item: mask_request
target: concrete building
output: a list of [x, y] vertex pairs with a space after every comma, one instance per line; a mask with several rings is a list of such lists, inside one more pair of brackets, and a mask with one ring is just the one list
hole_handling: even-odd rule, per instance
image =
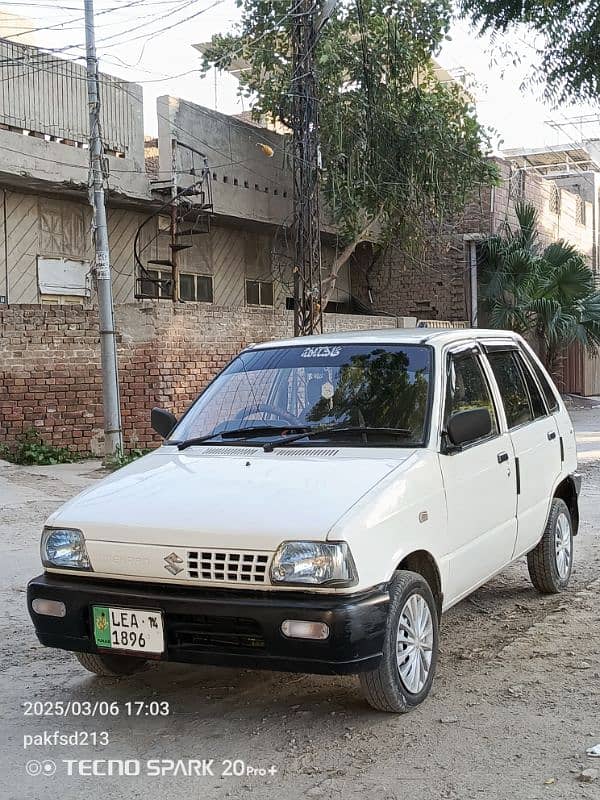
[[[88, 199], [89, 125], [85, 69], [81, 65], [55, 57], [41, 50], [6, 40], [0, 42], [0, 303], [82, 302], [90, 300], [93, 292], [92, 269], [91, 210]], [[141, 87], [102, 74], [102, 122], [106, 145], [106, 167], [110, 187], [108, 213], [117, 301], [128, 296], [128, 272], [131, 263], [130, 242], [152, 198], [145, 170]]]
[[[600, 230], [599, 202], [600, 194], [600, 140], [586, 140], [563, 145], [535, 148], [512, 149], [504, 152], [504, 156], [527, 176], [542, 176], [552, 186], [550, 201], [553, 226], [557, 232], [557, 237], [570, 239], [573, 234], [573, 223], [577, 226], [575, 230], [581, 232], [583, 228], [592, 232], [591, 250], [586, 251], [590, 258], [590, 263], [597, 274], [600, 270], [600, 258], [599, 254]], [[569, 196], [574, 199], [576, 205], [569, 201]]]
[[[413, 315], [421, 319], [469, 320], [472, 325], [485, 324], [478, 310], [478, 253], [481, 240], [516, 225], [515, 204], [519, 199], [531, 203], [538, 209], [542, 245], [562, 238], [574, 245], [586, 256], [591, 267], [598, 274], [599, 196], [600, 163], [595, 160], [594, 150], [590, 148], [513, 151], [495, 160], [500, 174], [500, 186], [485, 187], [467, 203], [461, 213], [439, 225], [431, 226], [431, 232], [417, 252], [408, 252], [398, 240], [379, 259], [374, 259], [369, 245], [365, 245], [353, 258], [352, 287], [365, 306], [394, 314]], [[600, 394], [600, 359], [590, 357], [578, 347], [573, 347], [564, 365], [561, 388], [567, 392], [588, 395]]]
[[[189, 197], [191, 224], [182, 224], [189, 234], [178, 254], [179, 296], [183, 302], [200, 302], [222, 307], [291, 308], [294, 262], [290, 239], [292, 196], [289, 138], [265, 127], [172, 97], [158, 98], [158, 138], [144, 141], [141, 87], [102, 75], [103, 131], [106, 140], [110, 239], [116, 303], [147, 299], [162, 302], [171, 294], [170, 201], [173, 192], [194, 185], [206, 167], [209, 179], [201, 194]], [[0, 303], [94, 302], [91, 214], [87, 196], [87, 99], [84, 67], [35, 48], [0, 39]], [[369, 243], [363, 244], [341, 271], [328, 310], [477, 322], [477, 249], [479, 240], [514, 222], [514, 202], [521, 197], [535, 203], [547, 241], [565, 238], [587, 254], [593, 267], [598, 268], [598, 197], [600, 145], [589, 141], [579, 146], [511, 151], [497, 161], [502, 179], [500, 187], [482, 189], [456, 218], [434, 229], [419, 252], [409, 252], [399, 240], [378, 259]], [[324, 219], [323, 272], [336, 255], [335, 227]], [[141, 226], [139, 264], [134, 257], [134, 239]]]
[[[158, 403], [180, 414], [219, 369], [249, 342], [292, 335], [292, 314], [288, 309], [292, 288], [292, 263], [289, 235], [291, 188], [284, 137], [249, 124], [167, 96], [158, 100], [159, 139], [144, 141], [141, 87], [102, 75], [102, 126], [105, 139], [109, 233], [119, 357], [121, 403], [126, 446], [150, 446], [158, 440], [149, 425], [149, 409]], [[11, 445], [32, 428], [48, 443], [80, 452], [102, 452], [102, 386], [92, 240], [92, 216], [88, 198], [87, 102], [83, 68], [35, 48], [0, 40], [0, 442]], [[172, 303], [168, 289], [172, 273], [169, 201], [177, 190], [195, 185], [208, 164], [210, 180], [181, 206], [189, 228], [180, 231], [177, 247], [180, 303]], [[326, 314], [326, 331], [401, 325], [393, 316]], [[341, 276], [332, 309], [340, 312], [351, 308], [349, 271]], [[334, 257], [334, 236], [325, 242], [325, 259]], [[140, 264], [133, 255], [137, 237]]]
[[467, 319], [474, 325], [478, 324], [477, 295], [477, 264], [479, 244], [483, 238], [503, 231], [507, 225], [516, 227], [515, 205], [520, 199], [532, 203], [539, 212], [541, 240], [546, 244], [561, 238], [573, 244], [586, 255], [592, 268], [597, 269], [597, 201], [577, 187], [583, 185], [583, 177], [573, 175], [568, 183], [524, 168], [511, 160], [496, 158], [496, 162], [500, 175], [500, 186], [484, 187], [465, 206], [460, 214], [442, 224], [431, 227], [431, 233], [417, 253], [406, 252], [398, 241], [373, 265], [368, 257], [362, 266], [358, 264], [353, 284], [364, 302], [371, 300], [374, 307], [393, 313], [402, 308], [404, 313], [424, 318], [455, 320]]
[[[158, 175], [162, 180], [153, 181], [154, 192], [170, 192], [173, 186], [185, 188], [193, 185], [205, 164], [209, 167], [212, 214], [210, 233], [193, 237], [192, 247], [181, 252], [180, 271], [183, 275], [200, 275], [206, 292], [217, 306], [271, 306], [276, 309], [290, 308], [293, 287], [290, 229], [292, 214], [292, 187], [289, 142], [283, 135], [232, 116], [225, 115], [173, 97], [160, 97], [157, 104], [158, 124]], [[352, 310], [352, 296], [348, 266], [342, 273], [329, 310]], [[331, 226], [325, 226], [323, 247], [324, 270], [335, 255], [335, 235]], [[166, 244], [163, 240], [158, 260], [168, 260]], [[191, 203], [201, 204], [204, 199], [191, 197]], [[191, 278], [185, 278], [186, 284], [191, 285]]]
[[[278, 309], [290, 306], [292, 294], [292, 257], [288, 234], [292, 208], [289, 156], [285, 137], [252, 124], [170, 97], [158, 98], [158, 138], [152, 142], [144, 141], [141, 87], [102, 74], [102, 120], [106, 151], [108, 214], [115, 303], [125, 303], [140, 299], [163, 300], [170, 295], [169, 202], [173, 192], [193, 185], [207, 164], [210, 180], [202, 199], [191, 197], [191, 205], [209, 202], [211, 214], [200, 214], [202, 224], [182, 224], [190, 233], [179, 254], [179, 295], [183, 302], [209, 302], [221, 307], [258, 306]], [[0, 303], [94, 302], [92, 216], [87, 193], [88, 167], [88, 113], [84, 67], [19, 43], [0, 39]], [[348, 267], [342, 272], [329, 310], [352, 310]], [[336, 255], [332, 230], [324, 246], [324, 265]], [[134, 257], [134, 240], [141, 225], [141, 266]]]
[[[103, 75], [102, 88], [109, 230], [118, 338], [121, 400], [126, 446], [149, 446], [157, 440], [149, 425], [149, 409], [158, 403], [179, 414], [215, 374], [246, 343], [291, 335], [293, 264], [290, 230], [292, 211], [290, 160], [286, 136], [169, 96], [158, 99], [158, 138], [144, 141], [141, 87]], [[0, 39], [0, 440], [10, 443], [33, 427], [47, 442], [81, 452], [102, 450], [102, 398], [92, 239], [92, 217], [88, 197], [87, 97], [83, 67], [31, 47]], [[579, 173], [541, 174], [516, 156], [499, 162], [502, 186], [481, 191], [458, 217], [435, 231], [422, 253], [407, 253], [399, 241], [378, 259], [369, 243], [362, 244], [341, 272], [324, 323], [326, 330], [390, 327], [423, 320], [477, 321], [477, 247], [480, 240], [512, 220], [517, 196], [536, 202], [548, 240], [562, 236], [577, 245], [597, 267], [597, 188], [591, 189]], [[580, 352], [568, 362], [574, 366], [565, 387], [588, 393], [600, 392], [597, 378]], [[178, 237], [173, 249], [169, 203], [175, 191], [195, 187], [180, 207]], [[336, 253], [336, 231], [325, 219], [323, 238], [324, 273]], [[173, 252], [177, 253], [180, 303], [171, 302]], [[596, 174], [596, 162], [587, 171]]]

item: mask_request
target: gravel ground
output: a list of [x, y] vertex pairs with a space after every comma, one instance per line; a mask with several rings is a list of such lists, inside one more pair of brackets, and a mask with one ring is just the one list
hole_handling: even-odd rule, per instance
[[[600, 777], [590, 782], [581, 779], [582, 770], [600, 770], [600, 759], [586, 758], [585, 749], [600, 743], [600, 409], [573, 409], [585, 479], [581, 504], [582, 526], [576, 542], [575, 570], [569, 590], [557, 597], [540, 598], [529, 583], [525, 562], [517, 563], [448, 613], [443, 619], [440, 662], [432, 694], [423, 706], [407, 716], [377, 714], [364, 703], [354, 678], [332, 678], [181, 665], [157, 665], [132, 679], [99, 680], [82, 670], [69, 654], [43, 648], [37, 643], [26, 611], [24, 589], [28, 578], [40, 572], [38, 551], [39, 531], [46, 516], [63, 501], [104, 474], [97, 462], [25, 469], [0, 462], [0, 531], [4, 555], [0, 565], [3, 707], [0, 798], [35, 800], [44, 797], [135, 800], [174, 797], [187, 800], [229, 798], [377, 798], [383, 800], [474, 799], [600, 798]], [[112, 759], [188, 760], [213, 759], [214, 776], [92, 776], [68, 775], [65, 759]], [[69, 718], [25, 716], [25, 702], [118, 700], [122, 712], [117, 717]], [[108, 745], [24, 746], [24, 738], [45, 732], [108, 732]], [[126, 701], [168, 700], [171, 714], [166, 717], [126, 716]], [[223, 759], [241, 759], [247, 769], [264, 769], [267, 774], [221, 775]], [[27, 775], [28, 770], [58, 768], [54, 775]]]

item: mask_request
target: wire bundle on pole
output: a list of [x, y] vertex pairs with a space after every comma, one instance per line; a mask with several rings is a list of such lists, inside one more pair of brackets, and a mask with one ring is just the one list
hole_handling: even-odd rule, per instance
[[318, 105], [314, 57], [314, 49], [317, 37], [316, 7], [312, 0], [303, 0], [297, 7], [293, 17], [292, 43], [294, 68], [292, 82], [293, 174], [295, 252], [294, 275], [294, 335], [309, 335], [322, 328], [321, 288], [321, 250], [319, 200], [319, 184]]

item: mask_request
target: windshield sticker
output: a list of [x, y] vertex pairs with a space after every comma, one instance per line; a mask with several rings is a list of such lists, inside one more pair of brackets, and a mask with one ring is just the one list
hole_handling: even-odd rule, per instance
[[330, 358], [337, 357], [341, 352], [341, 347], [337, 346], [315, 346], [311, 347], [308, 347], [304, 349], [300, 356], [302, 358]]
[[321, 391], [321, 395], [323, 399], [330, 400], [334, 397], [334, 388], [333, 384], [329, 382], [325, 382], [322, 386]]

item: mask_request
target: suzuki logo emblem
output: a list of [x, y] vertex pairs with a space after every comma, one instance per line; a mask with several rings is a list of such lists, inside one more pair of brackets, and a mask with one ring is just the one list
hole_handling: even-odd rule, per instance
[[178, 566], [183, 563], [183, 559], [175, 553], [172, 553], [164, 558], [165, 563], [165, 569], [173, 575], [176, 575], [183, 571], [184, 567]]

